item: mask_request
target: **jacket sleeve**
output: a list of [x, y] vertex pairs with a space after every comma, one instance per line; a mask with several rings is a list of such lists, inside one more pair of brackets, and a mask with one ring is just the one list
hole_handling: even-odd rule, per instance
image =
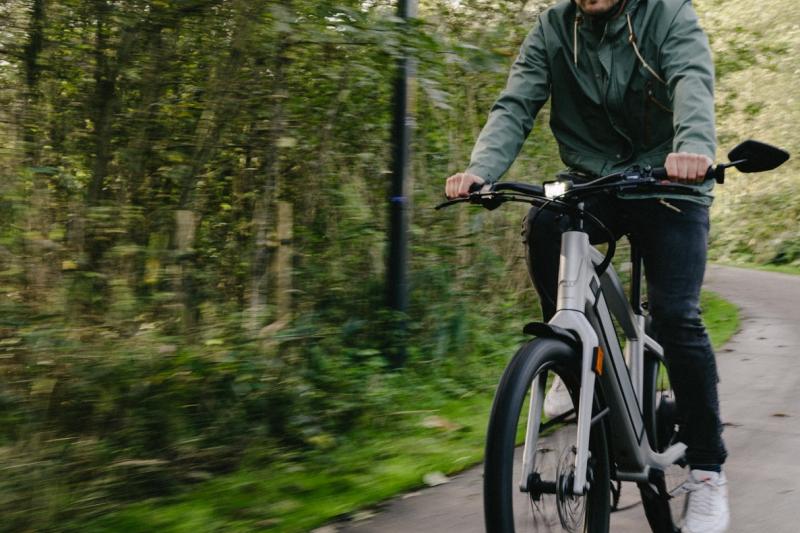
[[489, 117], [478, 138], [472, 152], [470, 163], [466, 171], [481, 177], [490, 182], [495, 182], [506, 172], [518, 154], [533, 125], [535, 117], [549, 96], [550, 86], [550, 72], [547, 59], [544, 36], [540, 20], [526, 38], [513, 65], [505, 88], [491, 109]]
[[714, 69], [708, 39], [699, 24], [697, 16], [688, 0], [680, 7], [661, 46], [661, 66], [666, 78], [669, 93], [673, 103], [673, 122], [674, 132], [673, 151], [695, 153], [705, 155], [714, 160], [716, 155], [716, 147], [714, 105]]

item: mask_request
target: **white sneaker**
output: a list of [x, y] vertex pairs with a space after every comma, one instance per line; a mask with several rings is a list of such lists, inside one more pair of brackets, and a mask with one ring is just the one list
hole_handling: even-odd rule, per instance
[[566, 386], [557, 374], [552, 382], [551, 386], [546, 395], [544, 401], [544, 413], [548, 418], [552, 418], [573, 409], [572, 399]]
[[727, 480], [724, 473], [699, 470], [691, 470], [689, 478], [684, 485], [688, 500], [685, 521], [681, 533], [724, 533], [728, 528], [730, 519], [727, 492]]

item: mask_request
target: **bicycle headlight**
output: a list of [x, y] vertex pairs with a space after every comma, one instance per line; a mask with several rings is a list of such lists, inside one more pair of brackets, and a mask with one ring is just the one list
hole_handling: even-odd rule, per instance
[[546, 182], [543, 184], [545, 196], [550, 199], [556, 198], [564, 194], [569, 190], [571, 183], [567, 181], [553, 181], [549, 182]]

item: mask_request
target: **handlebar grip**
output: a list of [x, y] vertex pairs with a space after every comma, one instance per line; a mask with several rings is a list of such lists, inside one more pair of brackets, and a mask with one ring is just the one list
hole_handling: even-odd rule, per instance
[[656, 167], [652, 168], [651, 173], [653, 178], [665, 180], [668, 179], [668, 175], [665, 167]]
[[[714, 179], [720, 184], [724, 183], [724, 169], [721, 165], [716, 167], [712, 165], [708, 167], [705, 176], [705, 180]], [[653, 178], [665, 180], [669, 179], [667, 172], [665, 167], [655, 167], [650, 171]]]

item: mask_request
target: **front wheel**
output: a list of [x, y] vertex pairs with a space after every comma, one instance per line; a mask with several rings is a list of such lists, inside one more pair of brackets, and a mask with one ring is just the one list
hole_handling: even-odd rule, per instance
[[[523, 345], [506, 369], [497, 390], [488, 427], [484, 473], [484, 510], [487, 533], [540, 532], [560, 531], [600, 533], [609, 532], [610, 494], [610, 476], [608, 447], [603, 423], [592, 426], [590, 440], [590, 456], [587, 476], [591, 489], [584, 495], [574, 496], [570, 488], [574, 470], [577, 436], [576, 414], [580, 387], [578, 369], [580, 357], [573, 349], [561, 341], [553, 339], [538, 339]], [[540, 425], [544, 390], [556, 376], [560, 376], [572, 399], [572, 410]], [[529, 445], [536, 442], [535, 453], [528, 455], [532, 465], [530, 475], [522, 479], [524, 446], [519, 446], [527, 437]]]

